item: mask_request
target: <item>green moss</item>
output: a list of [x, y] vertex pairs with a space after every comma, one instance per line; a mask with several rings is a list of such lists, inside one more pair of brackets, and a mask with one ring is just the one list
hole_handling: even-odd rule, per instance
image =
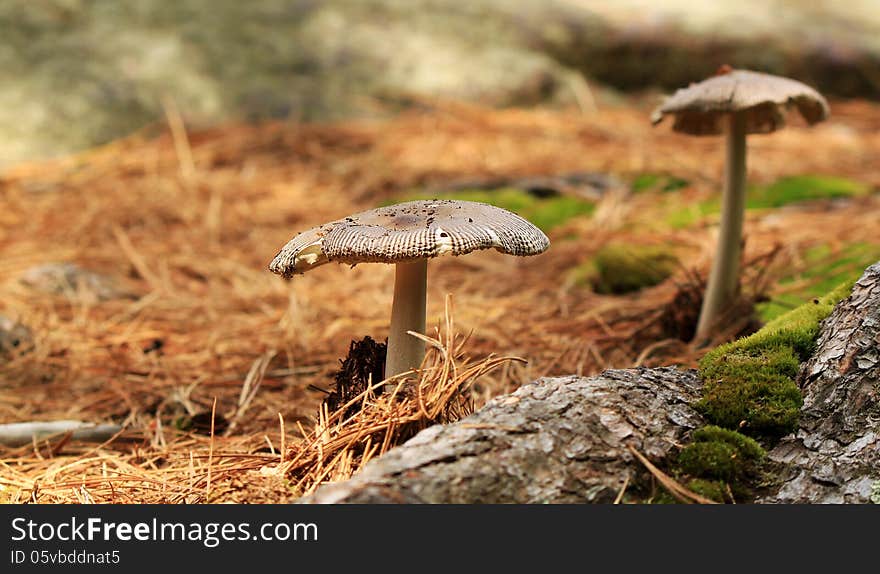
[[[667, 471], [677, 481], [691, 491], [708, 499], [721, 503], [750, 500], [753, 495], [751, 487], [760, 479], [766, 452], [755, 440], [738, 432], [712, 425], [708, 425], [691, 433], [690, 442], [672, 459]], [[649, 501], [653, 503], [674, 503], [678, 501], [666, 490], [659, 492], [651, 492]]]
[[750, 188], [748, 193], [747, 208], [752, 209], [775, 208], [794, 203], [822, 199], [830, 199], [866, 195], [870, 190], [869, 186], [862, 183], [838, 177], [806, 175], [783, 178], [767, 186]]
[[[747, 191], [746, 209], [751, 210], [776, 208], [795, 203], [818, 200], [867, 195], [872, 190], [869, 186], [860, 182], [838, 177], [809, 175], [783, 178], [767, 186], [750, 186]], [[670, 211], [666, 217], [666, 224], [677, 229], [689, 227], [708, 215], [719, 213], [721, 207], [720, 192], [705, 200]]]
[[795, 380], [800, 363], [808, 358], [814, 348], [820, 322], [830, 313], [837, 302], [848, 295], [852, 284], [845, 283], [821, 299], [801, 306], [775, 319], [753, 335], [716, 348], [706, 354], [700, 363], [700, 375], [704, 383], [704, 396], [695, 406], [713, 425], [740, 430], [746, 434], [773, 440], [796, 430], [802, 398]]
[[693, 492], [716, 502], [723, 503], [728, 502], [729, 496], [727, 492], [727, 484], [721, 481], [701, 479], [693, 479], [686, 483], [687, 488]]
[[694, 431], [689, 442], [672, 463], [669, 472], [694, 492], [717, 502], [751, 499], [753, 486], [761, 480], [762, 465], [767, 453], [752, 436], [771, 441], [796, 430], [802, 398], [795, 381], [800, 365], [813, 351], [821, 322], [851, 290], [852, 282], [846, 282], [816, 301], [801, 306], [777, 318], [752, 335], [713, 349], [700, 361], [700, 375], [704, 383], [704, 396], [695, 406], [712, 424]]
[[712, 425], [708, 425], [697, 430], [693, 433], [691, 438], [694, 443], [708, 443], [713, 442], [726, 444], [732, 447], [737, 453], [742, 460], [750, 462], [759, 462], [765, 457], [766, 453], [759, 443], [753, 439], [738, 432]]
[[658, 190], [665, 193], [676, 191], [686, 187], [690, 184], [688, 180], [673, 176], [661, 174], [649, 173], [644, 173], [636, 177], [631, 183], [631, 190], [635, 193]]
[[737, 452], [732, 446], [721, 442], [699, 442], [687, 446], [680, 454], [678, 462], [682, 471], [691, 475], [702, 476], [727, 481], [731, 481], [736, 478], [737, 464]]
[[681, 451], [678, 458], [678, 470], [691, 477], [712, 480], [717, 480], [732, 484], [738, 484], [755, 475], [759, 465], [765, 457], [765, 452], [756, 441], [737, 432], [715, 426], [707, 426], [695, 432], [692, 437], [692, 442]]
[[[836, 251], [827, 244], [820, 244], [805, 251], [802, 256], [807, 267], [804, 271], [784, 277], [779, 281], [779, 287], [785, 291], [775, 296], [769, 301], [756, 305], [756, 310], [763, 321], [770, 321], [790, 310], [820, 296], [844, 282], [852, 283], [861, 275], [866, 267], [880, 259], [880, 244], [854, 243]], [[800, 285], [796, 290], [785, 289], [790, 285]]]
[[745, 431], [757, 436], [780, 437], [796, 429], [802, 400], [800, 392], [793, 380], [782, 377], [739, 383], [741, 384], [717, 384], [711, 389], [696, 407], [707, 419], [718, 424], [733, 427], [741, 426]]
[[720, 212], [720, 199], [714, 197], [710, 199], [688, 205], [686, 207], [674, 210], [668, 213], [665, 219], [665, 223], [670, 227], [674, 229], [682, 229], [690, 227], [708, 215]]
[[710, 499], [720, 502], [727, 502], [732, 495], [743, 499], [750, 495], [748, 484], [757, 476], [766, 454], [763, 448], [754, 440], [738, 432], [712, 425], [697, 430], [691, 435], [691, 442], [680, 452], [673, 471], [676, 476], [691, 479], [685, 484], [689, 489]]
[[594, 270], [591, 279], [595, 290], [600, 293], [611, 293], [620, 294], [634, 291], [660, 283], [672, 274], [678, 266], [678, 257], [666, 247], [616, 244], [608, 244], [597, 252], [591, 263]]

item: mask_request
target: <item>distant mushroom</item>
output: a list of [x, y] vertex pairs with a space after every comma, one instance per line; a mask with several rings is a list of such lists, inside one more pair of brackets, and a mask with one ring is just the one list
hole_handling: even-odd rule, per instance
[[726, 164], [718, 247], [706, 288], [695, 337], [697, 341], [705, 341], [720, 317], [737, 296], [743, 223], [745, 208], [746, 134], [770, 133], [784, 126], [784, 112], [794, 106], [811, 126], [829, 116], [827, 101], [815, 90], [797, 81], [772, 75], [722, 66], [715, 76], [677, 91], [663, 102], [652, 114], [652, 123], [656, 125], [667, 115], [674, 115], [673, 130], [692, 135], [717, 135], [726, 131]]
[[284, 246], [269, 265], [271, 271], [288, 278], [332, 261], [354, 265], [373, 262], [396, 264], [395, 281], [385, 369], [386, 379], [420, 366], [425, 354], [425, 343], [407, 332], [425, 333], [427, 259], [443, 255], [463, 255], [477, 250], [493, 248], [503, 253], [520, 256], [536, 255], [549, 248], [549, 240], [538, 228], [518, 215], [503, 209], [482, 203], [454, 200], [421, 200], [402, 203], [366, 211], [310, 229], [297, 235]]

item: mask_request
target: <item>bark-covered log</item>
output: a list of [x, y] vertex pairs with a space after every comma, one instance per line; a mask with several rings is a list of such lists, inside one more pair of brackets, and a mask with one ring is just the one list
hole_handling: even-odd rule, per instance
[[456, 423], [428, 428], [401, 446], [372, 461], [352, 480], [323, 486], [300, 502], [317, 503], [568, 503], [613, 501], [629, 478], [644, 470], [627, 447], [632, 446], [654, 461], [663, 459], [687, 432], [704, 424], [700, 416], [688, 405], [698, 398], [699, 382], [695, 372], [671, 368], [608, 371], [591, 378], [574, 377], [545, 378], [526, 385], [511, 394], [494, 399], [477, 412]]
[[822, 325], [815, 353], [801, 368], [798, 380], [804, 395], [799, 431], [794, 436], [788, 437], [769, 453], [770, 459], [784, 466], [782, 484], [773, 493], [762, 498], [761, 503], [864, 503], [880, 496], [880, 262], [868, 268], [856, 284], [850, 297], [840, 303]]
[[[592, 378], [571, 377], [545, 378], [524, 386], [514, 393], [492, 400], [482, 409], [456, 424], [427, 428], [405, 444], [372, 461], [352, 480], [319, 488], [315, 494], [300, 501], [310, 503], [468, 503], [611, 502], [627, 480], [642, 470], [628, 448], [634, 447], [655, 462], [664, 460], [689, 432], [705, 423], [689, 405], [698, 400], [701, 386], [695, 372], [664, 368], [608, 371]], [[802, 366], [798, 381], [804, 395], [799, 432], [782, 440], [768, 455], [778, 476], [774, 486], [767, 488], [757, 503], [864, 503], [880, 497], [880, 263], [868, 268], [847, 299], [841, 302], [822, 324], [815, 354]]]

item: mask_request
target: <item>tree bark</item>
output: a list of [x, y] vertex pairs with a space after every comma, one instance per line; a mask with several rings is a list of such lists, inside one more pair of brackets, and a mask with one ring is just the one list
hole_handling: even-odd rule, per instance
[[630, 445], [655, 462], [664, 459], [687, 432], [705, 423], [689, 405], [698, 398], [700, 385], [695, 372], [663, 368], [607, 371], [590, 379], [573, 376], [541, 379], [523, 386], [512, 394], [496, 398], [479, 411], [454, 424], [433, 426], [369, 464], [350, 481], [323, 486], [301, 503], [549, 503], [612, 502], [642, 468], [629, 449]]
[[863, 503], [880, 500], [880, 262], [868, 268], [856, 284], [850, 297], [840, 303], [822, 325], [815, 353], [801, 368], [798, 379], [804, 398], [799, 431], [794, 435], [786, 438], [769, 453], [771, 459], [782, 466], [782, 480], [773, 492], [763, 497], [759, 502], [776, 503]]

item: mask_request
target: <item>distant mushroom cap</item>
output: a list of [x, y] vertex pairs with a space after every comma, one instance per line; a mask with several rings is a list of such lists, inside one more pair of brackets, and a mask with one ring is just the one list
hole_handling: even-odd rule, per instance
[[812, 88], [800, 82], [787, 78], [745, 70], [723, 70], [717, 75], [679, 90], [665, 100], [652, 114], [652, 123], [657, 124], [669, 113], [676, 117], [672, 128], [676, 131], [696, 135], [711, 135], [723, 133], [724, 115], [733, 112], [746, 111], [746, 133], [770, 133], [784, 126], [784, 111], [794, 105], [809, 124], [814, 124], [825, 119], [829, 112], [828, 104], [822, 95]]
[[543, 232], [525, 219], [507, 210], [482, 203], [457, 200], [420, 200], [397, 204], [366, 211], [310, 229], [297, 235], [283, 247], [270, 264], [269, 269], [273, 272], [287, 277], [304, 272], [331, 261], [350, 264], [373, 262], [398, 263], [446, 255], [462, 255], [477, 250], [493, 248], [504, 253], [520, 256], [536, 255], [548, 249], [549, 241]]

